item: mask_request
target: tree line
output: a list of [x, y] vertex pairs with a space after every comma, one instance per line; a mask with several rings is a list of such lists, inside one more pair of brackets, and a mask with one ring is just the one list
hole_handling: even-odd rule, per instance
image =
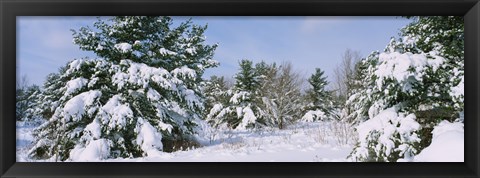
[[275, 127], [282, 129], [291, 124], [302, 119], [306, 121], [329, 120], [335, 114], [333, 111], [335, 107], [331, 99], [332, 92], [326, 90], [327, 81], [323, 71], [319, 68], [309, 77], [308, 81], [311, 87], [305, 92], [301, 88], [303, 81], [300, 74], [293, 69], [293, 65], [288, 62], [284, 62], [279, 65], [275, 63], [269, 64], [263, 61], [255, 64], [249, 60], [243, 60], [239, 62], [240, 70], [235, 76], [235, 84], [229, 88], [224, 77], [213, 76], [207, 81], [205, 93], [207, 98], [206, 120], [216, 127], [223, 125], [229, 128], [236, 129], [261, 128], [264, 127]]

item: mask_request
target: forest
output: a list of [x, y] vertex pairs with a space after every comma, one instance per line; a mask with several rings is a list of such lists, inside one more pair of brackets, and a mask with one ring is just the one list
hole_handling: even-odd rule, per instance
[[464, 162], [464, 28], [463, 17], [451, 16], [407, 16], [413, 21], [399, 31], [400, 38], [392, 37], [386, 47], [362, 57], [356, 50], [346, 49], [332, 77], [326, 77], [324, 66], [315, 66], [315, 72], [305, 77], [295, 67], [295, 61], [272, 62], [238, 59], [239, 69], [233, 77], [212, 75], [208, 78], [204, 76], [205, 71], [221, 66], [213, 57], [218, 44], [206, 44], [205, 32], [208, 28], [188, 20], [175, 26], [171, 17], [118, 16], [96, 21], [92, 26], [73, 30], [73, 43], [83, 50], [92, 52], [98, 57], [73, 59], [46, 77], [42, 86], [30, 85], [26, 77], [17, 79], [16, 102], [17, 137], [17, 162], [124, 162], [151, 161], [196, 162], [215, 161], [238, 162], [326, 162]]

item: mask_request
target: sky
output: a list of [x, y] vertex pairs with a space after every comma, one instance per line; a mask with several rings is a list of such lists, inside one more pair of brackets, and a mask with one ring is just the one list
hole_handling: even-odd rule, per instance
[[[296, 70], [307, 78], [318, 68], [324, 70], [330, 82], [333, 77], [333, 71], [340, 63], [346, 49], [358, 51], [364, 58], [373, 51], [382, 51], [388, 43], [391, 37], [397, 37], [400, 29], [412, 21], [411, 20], [399, 17], [334, 17], [324, 16], [266, 17], [240, 16], [232, 17], [211, 16], [207, 17], [173, 17], [174, 25], [191, 18], [194, 24], [209, 25], [204, 35], [207, 37], [206, 44], [220, 44], [215, 52], [214, 59], [220, 62], [220, 67], [207, 69], [203, 78], [208, 78], [212, 75], [232, 77], [239, 69], [238, 62], [243, 59], [248, 59], [255, 62], [264, 61], [271, 63], [291, 62]], [[57, 72], [59, 67], [74, 59], [85, 57], [96, 58], [95, 53], [81, 50], [72, 42], [72, 29], [77, 30], [84, 26], [92, 27], [97, 17], [43, 17], [39, 16], [31, 17], [17, 17], [17, 80], [25, 75], [29, 84], [43, 85], [46, 76], [50, 73]]]

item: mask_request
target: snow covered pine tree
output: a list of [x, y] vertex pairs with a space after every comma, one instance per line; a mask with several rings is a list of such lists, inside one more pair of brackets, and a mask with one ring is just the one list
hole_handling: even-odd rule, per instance
[[210, 79], [205, 82], [205, 86], [204, 87], [203, 92], [205, 95], [205, 113], [208, 114], [213, 107], [217, 104], [219, 104], [226, 105], [231, 96], [228, 95], [230, 87], [226, 80], [224, 76], [220, 77], [214, 75], [210, 77]]
[[[66, 72], [66, 67], [60, 67], [57, 73], [52, 73], [47, 75], [46, 80], [43, 84], [43, 90], [39, 91], [35, 96], [36, 100], [34, 102], [31, 107], [26, 110], [26, 117], [30, 120], [34, 120], [38, 122], [38, 123], [42, 123], [49, 119], [53, 115], [54, 111], [58, 106], [62, 93], [61, 88], [66, 85], [65, 81], [60, 80], [60, 74]], [[40, 130], [35, 130], [38, 131]], [[38, 133], [33, 133], [36, 134]]]
[[326, 91], [325, 87], [328, 83], [324, 76], [324, 72], [320, 68], [316, 68], [315, 72], [308, 80], [308, 81], [312, 87], [309, 91], [308, 89], [306, 96], [309, 101], [308, 105], [306, 107], [306, 112], [302, 118], [303, 121], [309, 122], [318, 121], [322, 121], [332, 119], [334, 107], [333, 108], [332, 94], [330, 91]]
[[31, 121], [31, 114], [29, 114], [29, 110], [35, 105], [38, 100], [40, 89], [37, 85], [32, 85], [30, 86], [26, 86], [21, 88], [17, 88], [16, 91], [16, 117], [17, 121]]
[[102, 59], [77, 59], [68, 63], [66, 70], [60, 73], [57, 80], [66, 82], [60, 89], [45, 87], [45, 93], [59, 93], [51, 90], [58, 90], [61, 95], [56, 105], [58, 105], [47, 122], [39, 127], [36, 132], [36, 144], [30, 151], [30, 157], [40, 159], [51, 159], [55, 161], [71, 160], [76, 161], [88, 161], [122, 157], [127, 158], [156, 155], [161, 151], [171, 151], [176, 141], [189, 141], [196, 130], [196, 123], [200, 118], [203, 107], [203, 100], [200, 86], [204, 70], [219, 65], [212, 58], [216, 45], [204, 45], [206, 26], [196, 26], [189, 21], [181, 23], [178, 27], [172, 27], [172, 19], [168, 17], [150, 17], [130, 16], [128, 17], [114, 17], [107, 21], [99, 20], [94, 24], [95, 30], [84, 26], [78, 31], [73, 31], [74, 43], [80, 46], [80, 49], [93, 52]]
[[373, 56], [379, 55], [377, 51], [371, 53], [368, 57], [361, 60], [355, 66], [355, 73], [353, 77], [352, 87], [347, 93], [348, 98], [346, 100], [341, 119], [348, 122], [352, 123], [352, 125], [357, 125], [362, 122], [368, 120], [368, 111], [374, 99], [372, 93], [374, 86], [374, 79], [371, 77], [374, 77], [373, 73], [378, 62], [378, 59]]
[[461, 115], [463, 111], [464, 86], [463, 79], [464, 74], [463, 61], [464, 44], [463, 17], [433, 17], [416, 17], [415, 21], [402, 29], [403, 39], [398, 40], [392, 39], [383, 53], [373, 53], [365, 61], [377, 61], [368, 66], [366, 72], [372, 80], [363, 90], [362, 94], [370, 97], [359, 97], [354, 95], [350, 98], [357, 99], [367, 98], [369, 106], [368, 117], [365, 112], [357, 113], [355, 120], [360, 121], [366, 116], [368, 120], [358, 125], [356, 130], [359, 134], [359, 142], [351, 154], [352, 159], [359, 161], [413, 161], [416, 154], [429, 145], [432, 140], [432, 128], [445, 120], [449, 122], [458, 122], [463, 126], [463, 119]]
[[243, 130], [246, 129], [265, 126], [265, 123], [260, 116], [262, 116], [260, 105], [256, 100], [258, 97], [258, 91], [259, 87], [258, 74], [253, 66], [252, 60], [240, 60], [240, 70], [235, 77], [236, 81], [234, 87], [230, 92], [232, 96], [227, 105], [217, 104], [212, 108], [206, 119], [216, 127], [225, 124], [230, 128]]

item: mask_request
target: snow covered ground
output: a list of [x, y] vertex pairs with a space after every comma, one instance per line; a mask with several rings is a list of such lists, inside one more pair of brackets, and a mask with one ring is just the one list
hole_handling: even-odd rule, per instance
[[29, 161], [27, 158], [27, 153], [29, 149], [32, 145], [34, 140], [34, 138], [31, 134], [34, 128], [39, 125], [25, 122], [17, 122], [16, 125], [16, 154], [17, 162], [22, 162]]
[[[160, 152], [154, 156], [149, 156], [141, 158], [128, 159], [84, 160], [82, 161], [140, 162], [343, 162], [348, 161], [347, 157], [351, 151], [354, 143], [353, 137], [345, 132], [341, 124], [329, 122], [321, 122], [317, 123], [299, 123], [282, 130], [276, 129], [268, 129], [248, 131], [224, 130], [216, 130], [212, 129], [203, 134], [198, 137], [203, 146], [199, 148], [191, 148], [186, 151], [179, 151], [171, 153]], [[18, 122], [17, 127], [17, 161], [35, 161], [28, 159], [26, 153], [31, 145], [33, 139], [31, 133], [33, 127]]]
[[[355, 140], [355, 134], [347, 127], [338, 122], [314, 122], [310, 123], [299, 123], [290, 126], [282, 130], [272, 128], [268, 129], [245, 131], [222, 129], [214, 129], [210, 128], [206, 133], [197, 136], [203, 146], [198, 148], [189, 148], [185, 151], [179, 151], [171, 153], [159, 152], [156, 155], [139, 158], [127, 159], [122, 158], [101, 160], [95, 159], [69, 160], [70, 161], [119, 162], [345, 162], [352, 161], [346, 158], [352, 150]], [[414, 157], [414, 161], [419, 162], [464, 162], [464, 131], [462, 123], [451, 123], [444, 121], [434, 128], [432, 144]], [[50, 161], [48, 160], [32, 160], [27, 157], [27, 153], [33, 142], [32, 130], [39, 124], [31, 124], [23, 122], [17, 122], [17, 162], [42, 161]]]
[[415, 161], [420, 162], [464, 162], [464, 124], [456, 122], [455, 123], [451, 123], [447, 121], [442, 121], [438, 126], [434, 127], [432, 143], [428, 147], [424, 149], [415, 157]]

